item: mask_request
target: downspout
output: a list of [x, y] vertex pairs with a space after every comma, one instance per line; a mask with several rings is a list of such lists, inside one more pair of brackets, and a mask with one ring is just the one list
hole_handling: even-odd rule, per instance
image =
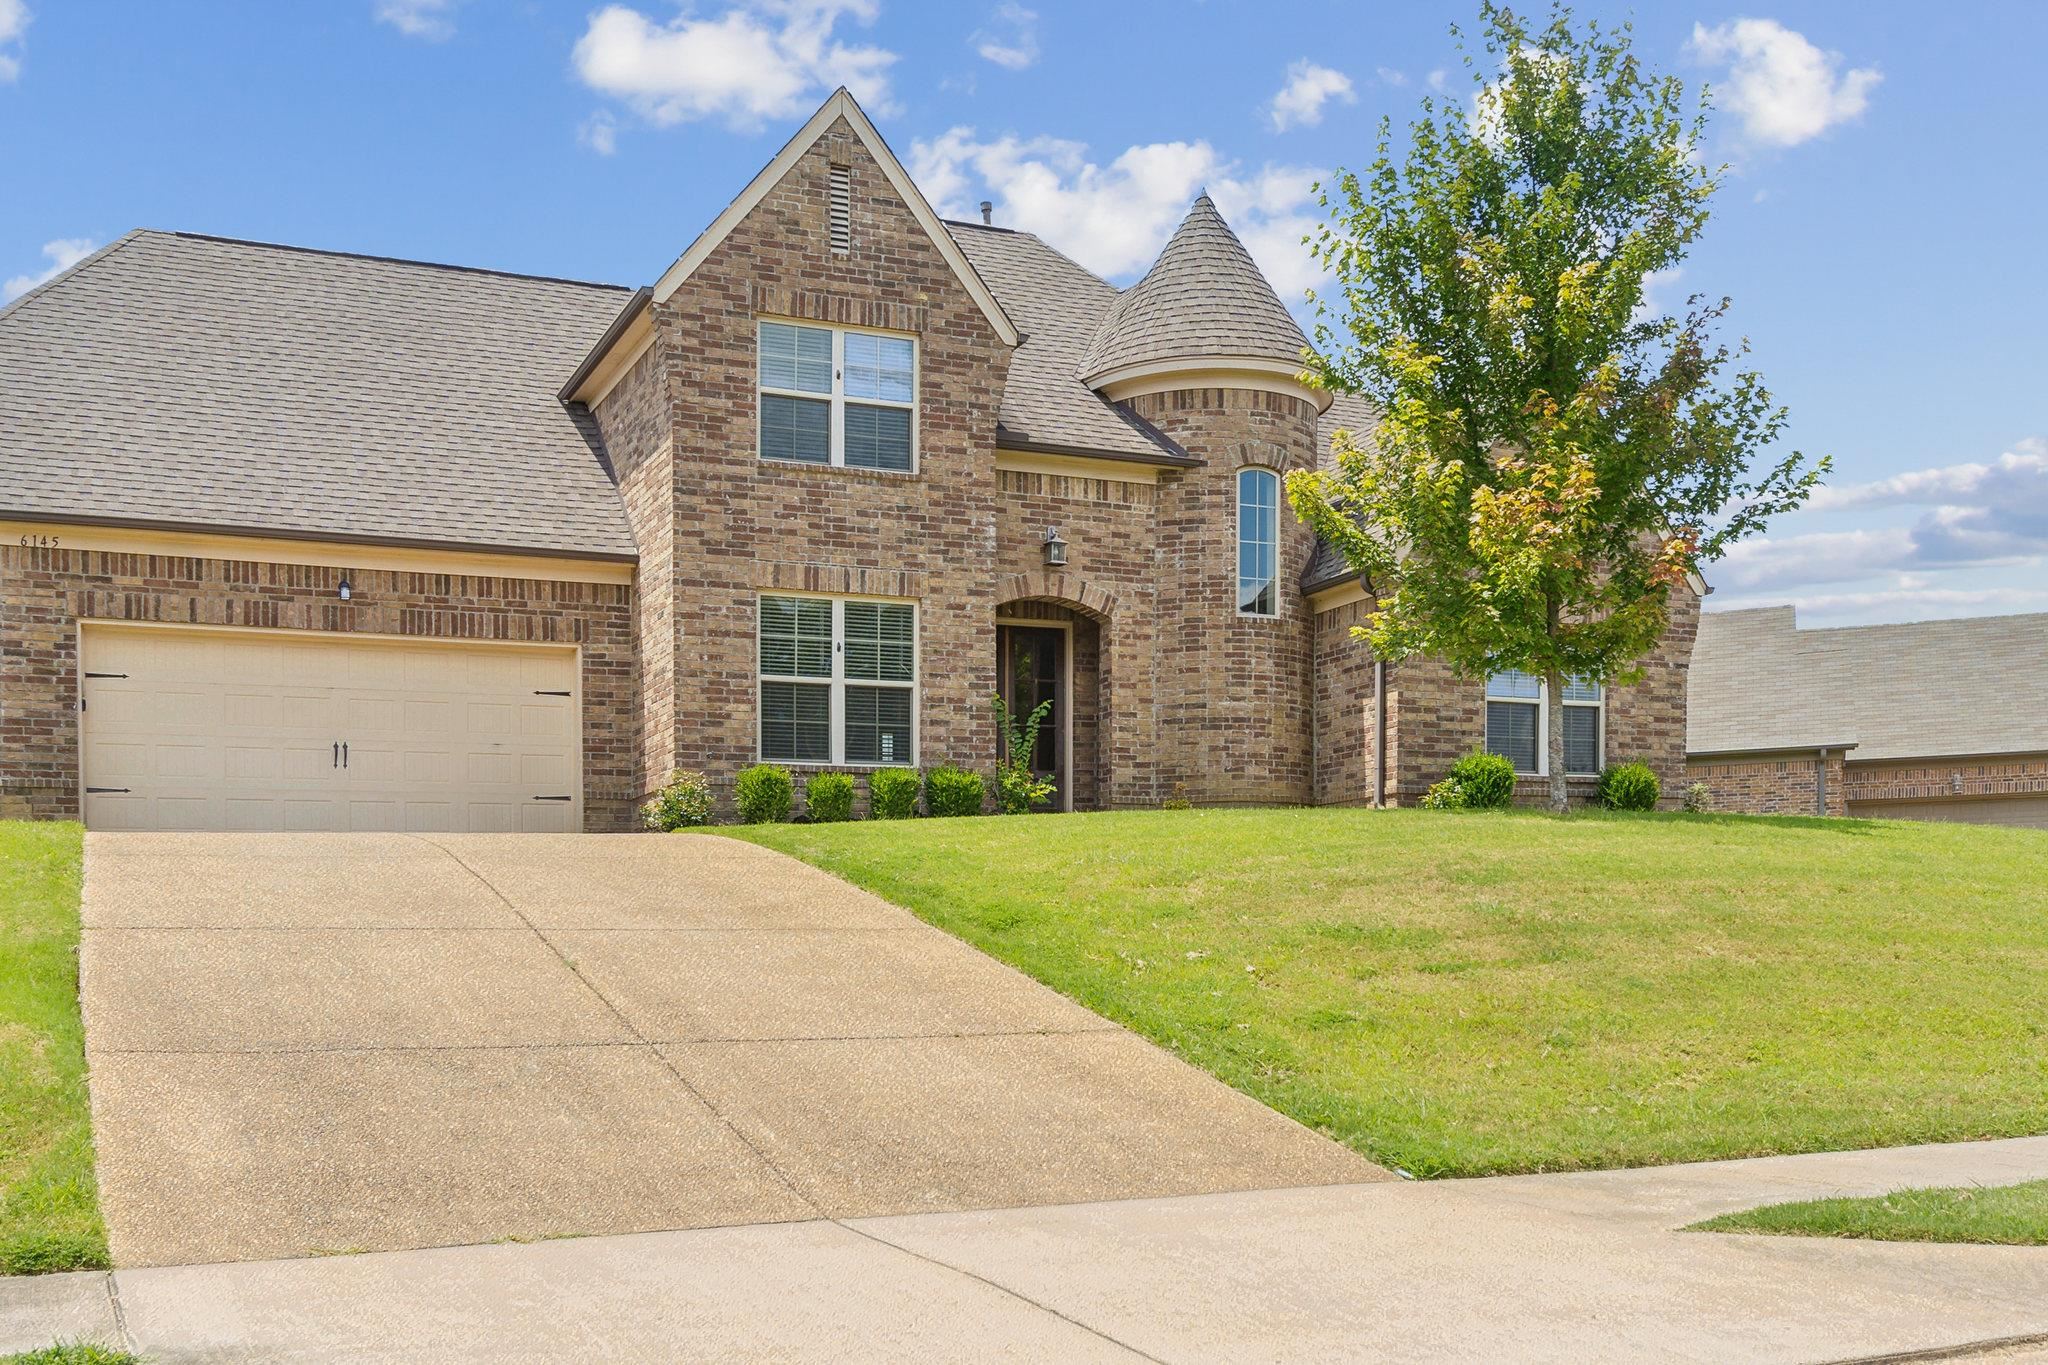
[[1816, 765], [1816, 815], [1825, 818], [1828, 814], [1827, 764], [1829, 752], [1828, 747], [1823, 747], [1818, 750], [1818, 759]]
[[1387, 706], [1385, 686], [1385, 662], [1375, 658], [1374, 667], [1375, 742], [1373, 765], [1374, 808], [1384, 808], [1386, 801], [1386, 767], [1387, 749], [1386, 736]]

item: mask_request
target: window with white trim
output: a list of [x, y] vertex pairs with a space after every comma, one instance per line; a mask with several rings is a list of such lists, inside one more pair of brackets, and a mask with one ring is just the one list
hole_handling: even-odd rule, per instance
[[831, 466], [908, 472], [914, 468], [916, 448], [916, 342], [908, 337], [763, 320], [758, 324], [759, 452], [762, 458]]
[[[1486, 688], [1486, 750], [1510, 759], [1518, 772], [1541, 776], [1548, 775], [1547, 726], [1548, 688], [1543, 680], [1529, 673], [1511, 670], [1490, 675]], [[1596, 680], [1566, 679], [1562, 692], [1565, 768], [1570, 775], [1597, 774], [1601, 768], [1604, 724], [1604, 689]]]
[[1278, 600], [1279, 476], [1272, 470], [1252, 466], [1240, 470], [1237, 477], [1238, 517], [1237, 596], [1239, 614], [1270, 617], [1279, 615]]
[[806, 596], [764, 595], [758, 601], [760, 756], [765, 761], [843, 765], [916, 765], [917, 688], [916, 610], [912, 603]]

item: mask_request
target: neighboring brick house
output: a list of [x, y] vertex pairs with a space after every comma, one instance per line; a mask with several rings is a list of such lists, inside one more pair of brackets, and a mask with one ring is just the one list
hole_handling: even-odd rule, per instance
[[1688, 780], [1707, 784], [1715, 808], [1738, 811], [1957, 821], [2048, 828], [2048, 614], [2026, 614], [1840, 628], [1800, 629], [1792, 606], [1711, 613], [1701, 619], [1690, 685]]
[[[0, 312], [0, 810], [132, 828], [620, 829], [673, 767], [704, 769], [720, 789], [764, 757], [799, 771], [993, 763], [999, 743], [988, 695], [1056, 703], [1037, 755], [1067, 807], [1411, 801], [1459, 754], [1489, 741], [1538, 768], [1543, 699], [1523, 678], [1468, 682], [1425, 659], [1378, 668], [1348, 630], [1367, 607], [1360, 585], [1286, 512], [1280, 479], [1325, 457], [1337, 427], [1372, 415], [1301, 384], [1302, 334], [1207, 197], [1200, 198], [1144, 280], [1121, 293], [1028, 234], [939, 220], [852, 99], [839, 91], [652, 287], [633, 290], [167, 233], [134, 232]], [[1643, 684], [1564, 698], [1575, 772], [1641, 756], [1677, 791], [1696, 594], [1684, 591]]]

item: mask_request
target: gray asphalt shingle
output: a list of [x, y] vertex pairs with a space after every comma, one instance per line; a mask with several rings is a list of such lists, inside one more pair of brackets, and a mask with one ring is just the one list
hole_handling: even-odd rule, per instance
[[2048, 612], [1838, 628], [1799, 629], [1791, 605], [1704, 614], [1689, 671], [1687, 748], [1696, 754], [1855, 742], [1855, 760], [2048, 752]]
[[625, 289], [141, 230], [127, 235], [80, 267], [0, 311], [0, 515], [89, 518], [272, 533], [631, 557], [636, 551], [619, 496], [602, 462], [592, 423], [561, 405], [555, 392], [630, 295]]

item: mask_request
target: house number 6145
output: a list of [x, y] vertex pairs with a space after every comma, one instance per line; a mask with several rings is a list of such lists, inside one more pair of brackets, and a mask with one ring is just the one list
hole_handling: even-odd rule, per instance
[[18, 543], [21, 548], [58, 548], [60, 544], [60, 537], [56, 535], [27, 533], [20, 536]]

